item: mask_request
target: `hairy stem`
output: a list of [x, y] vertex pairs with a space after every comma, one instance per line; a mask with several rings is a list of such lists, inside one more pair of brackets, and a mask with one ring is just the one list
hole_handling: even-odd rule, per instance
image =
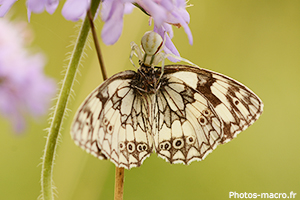
[[[86, 17], [83, 23], [71, 56], [70, 60], [61, 88], [56, 105], [54, 111], [53, 116], [49, 130], [46, 143], [43, 157], [42, 166], [41, 185], [42, 189], [41, 199], [46, 200], [50, 200], [54, 199], [54, 195], [53, 188], [54, 190], [53, 181], [53, 169], [58, 136], [61, 129], [62, 123], [63, 118], [66, 112], [66, 108], [70, 95], [71, 89], [73, 85], [78, 68], [84, 49], [88, 36], [90, 28], [89, 21], [88, 17]], [[91, 15], [94, 16], [100, 3], [100, 0], [93, 0], [91, 6]]]

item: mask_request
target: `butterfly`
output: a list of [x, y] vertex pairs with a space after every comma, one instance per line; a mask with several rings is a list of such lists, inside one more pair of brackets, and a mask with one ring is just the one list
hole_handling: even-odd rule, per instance
[[137, 51], [141, 66], [135, 71], [124, 71], [116, 74], [105, 81], [88, 96], [76, 113], [71, 129], [71, 135], [76, 144], [91, 154], [101, 159], [109, 159], [118, 167], [123, 167], [127, 169], [140, 166], [147, 157], [154, 152], [171, 164], [178, 163], [189, 164], [193, 161], [202, 160], [220, 144], [227, 143], [256, 121], [263, 112], [263, 104], [259, 97], [244, 85], [233, 79], [221, 74], [195, 66], [174, 64], [158, 67], [154, 65], [165, 58], [159, 51], [162, 45], [162, 39], [153, 32], [147, 32], [142, 39], [143, 53], [136, 45], [132, 45], [132, 49]]

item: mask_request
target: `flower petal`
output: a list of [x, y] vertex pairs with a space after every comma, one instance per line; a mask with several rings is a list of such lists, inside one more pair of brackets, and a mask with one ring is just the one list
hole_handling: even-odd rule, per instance
[[102, 29], [101, 35], [103, 42], [107, 45], [111, 45], [115, 43], [119, 38], [122, 32], [123, 26], [123, 15], [120, 13], [116, 13], [116, 14], [112, 16], [110, 20], [105, 23]]
[[81, 17], [84, 17], [90, 5], [90, 0], [67, 0], [64, 5], [62, 11], [62, 15], [68, 20], [74, 21], [78, 21]]
[[155, 23], [159, 26], [160, 26], [166, 21], [167, 17], [166, 13], [166, 9], [157, 3], [153, 1], [145, 0], [137, 0], [138, 4], [147, 12], [148, 12], [153, 19]]
[[112, 0], [105, 0], [107, 1], [103, 1], [101, 7], [101, 18], [103, 21], [107, 21], [111, 16], [112, 11], [113, 9], [113, 5], [114, 1]]
[[105, 22], [104, 26], [103, 26], [101, 35], [102, 39], [105, 44], [110, 45], [114, 44], [119, 38], [122, 32], [123, 26], [123, 18], [126, 2], [127, 4], [128, 0], [115, 0], [111, 1], [106, 4], [105, 3], [103, 8], [102, 6], [102, 10], [106, 8], [109, 10], [104, 12], [104, 16], [103, 14], [102, 18]]
[[31, 11], [32, 12], [36, 13], [40, 13], [44, 11], [45, 4], [45, 0], [27, 0], [26, 5], [27, 5], [27, 9]]
[[4, 0], [0, 1], [0, 6], [1, 4], [0, 9], [0, 17], [3, 17], [8, 11], [11, 7], [17, 0]]
[[130, 14], [133, 10], [133, 9], [135, 6], [131, 3], [126, 3], [125, 6], [124, 10], [124, 14]]
[[[154, 31], [158, 33], [163, 39], [164, 37], [164, 43], [163, 50], [164, 50], [166, 54], [172, 54], [176, 56], [180, 56], [180, 55], [177, 49], [171, 39], [165, 28], [166, 27], [170, 28], [169, 27], [171, 26], [167, 24], [164, 26], [162, 26], [158, 28], [155, 25], [154, 27]], [[173, 62], [178, 62], [179, 60], [173, 57], [169, 56], [168, 55], [168, 59]]]
[[46, 9], [48, 13], [53, 14], [57, 8], [59, 3], [59, 0], [47, 0], [46, 7]]
[[173, 14], [178, 20], [180, 24], [181, 25], [182, 25], [185, 31], [188, 36], [189, 42], [192, 46], [193, 42], [193, 37], [190, 29], [187, 23], [185, 22], [183, 18], [176, 13], [173, 13]]

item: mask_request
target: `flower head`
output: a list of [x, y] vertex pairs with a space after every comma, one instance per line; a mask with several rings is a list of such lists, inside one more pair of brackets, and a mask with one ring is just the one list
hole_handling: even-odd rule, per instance
[[0, 32], [0, 109], [0, 113], [11, 120], [14, 126], [16, 132], [21, 132], [25, 126], [25, 117], [30, 114], [36, 117], [43, 115], [48, 111], [49, 104], [55, 92], [56, 88], [54, 81], [44, 75], [43, 71], [44, 63], [44, 58], [42, 54], [30, 55], [24, 47], [24, 38], [22, 38], [22, 30], [16, 24], [12, 24], [4, 19], [0, 19], [0, 30], [6, 30]]
[[[183, 27], [188, 36], [189, 42], [191, 45], [193, 42], [193, 38], [190, 30], [188, 24], [190, 20], [189, 14], [186, 10], [186, 4], [185, 0], [160, 0], [154, 1], [140, 0], [140, 4], [143, 5], [144, 10], [149, 13], [150, 16], [152, 16], [154, 23], [154, 31], [160, 34], [166, 40], [165, 42], [164, 51], [167, 53], [172, 53], [179, 56], [179, 53], [171, 40], [173, 37], [173, 30], [171, 25], [178, 27]], [[167, 35], [164, 33], [168, 33]]]
[[[189, 43], [193, 44], [193, 39], [191, 31], [188, 25], [190, 20], [190, 16], [186, 9], [186, 0], [103, 0], [101, 3], [101, 18], [105, 23], [102, 30], [101, 36], [104, 43], [108, 45], [114, 44], [120, 38], [123, 28], [123, 18], [124, 14], [131, 13], [134, 4], [142, 10], [154, 20], [154, 31], [160, 34], [164, 38], [166, 39], [164, 49], [168, 53], [172, 53], [178, 56], [180, 55], [172, 41], [173, 35], [172, 25], [178, 27], [183, 27], [188, 37]], [[66, 0], [62, 10], [63, 16], [68, 20], [76, 21], [85, 16], [86, 13], [90, 6], [91, 0]], [[39, 13], [45, 10], [51, 14], [56, 10], [59, 0], [27, 0], [26, 3], [28, 11], [28, 19], [30, 18], [31, 12]], [[0, 16], [3, 16], [17, 0], [0, 0]]]
[[121, 34], [123, 26], [123, 16], [126, 10], [126, 6], [131, 5], [134, 3], [145, 12], [153, 19], [154, 23], [154, 31], [160, 34], [162, 38], [166, 38], [164, 49], [167, 53], [172, 53], [179, 56], [179, 53], [174, 45], [171, 40], [173, 36], [172, 24], [178, 27], [183, 27], [188, 36], [190, 45], [193, 43], [193, 38], [190, 30], [188, 24], [190, 20], [189, 14], [186, 10], [186, 4], [185, 0], [122, 0], [105, 0], [102, 4], [101, 15], [103, 20], [105, 24], [102, 30], [102, 38], [105, 44], [113, 44], [117, 41]]

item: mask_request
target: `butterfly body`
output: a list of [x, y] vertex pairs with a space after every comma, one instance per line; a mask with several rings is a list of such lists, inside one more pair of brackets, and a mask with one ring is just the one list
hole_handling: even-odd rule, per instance
[[263, 105], [260, 99], [244, 85], [224, 75], [197, 67], [186, 65], [166, 65], [163, 70], [159, 67], [147, 66], [142, 63], [137, 71], [129, 71], [121, 72], [108, 79], [103, 83], [87, 97], [76, 114], [72, 127], [71, 136], [77, 144], [90, 153], [101, 159], [109, 159], [118, 167], [130, 168], [140, 166], [145, 159], [154, 151], [161, 157], [171, 163], [179, 163], [188, 164], [195, 160], [202, 160], [218, 145], [229, 141], [252, 124], [262, 113]]
[[142, 64], [141, 65], [130, 84], [131, 84], [131, 86], [137, 89], [141, 92], [148, 94], [152, 94], [156, 93], [156, 92], [160, 86], [160, 84], [159, 86], [160, 81], [159, 79], [161, 74], [161, 70], [160, 68], [156, 68]]

